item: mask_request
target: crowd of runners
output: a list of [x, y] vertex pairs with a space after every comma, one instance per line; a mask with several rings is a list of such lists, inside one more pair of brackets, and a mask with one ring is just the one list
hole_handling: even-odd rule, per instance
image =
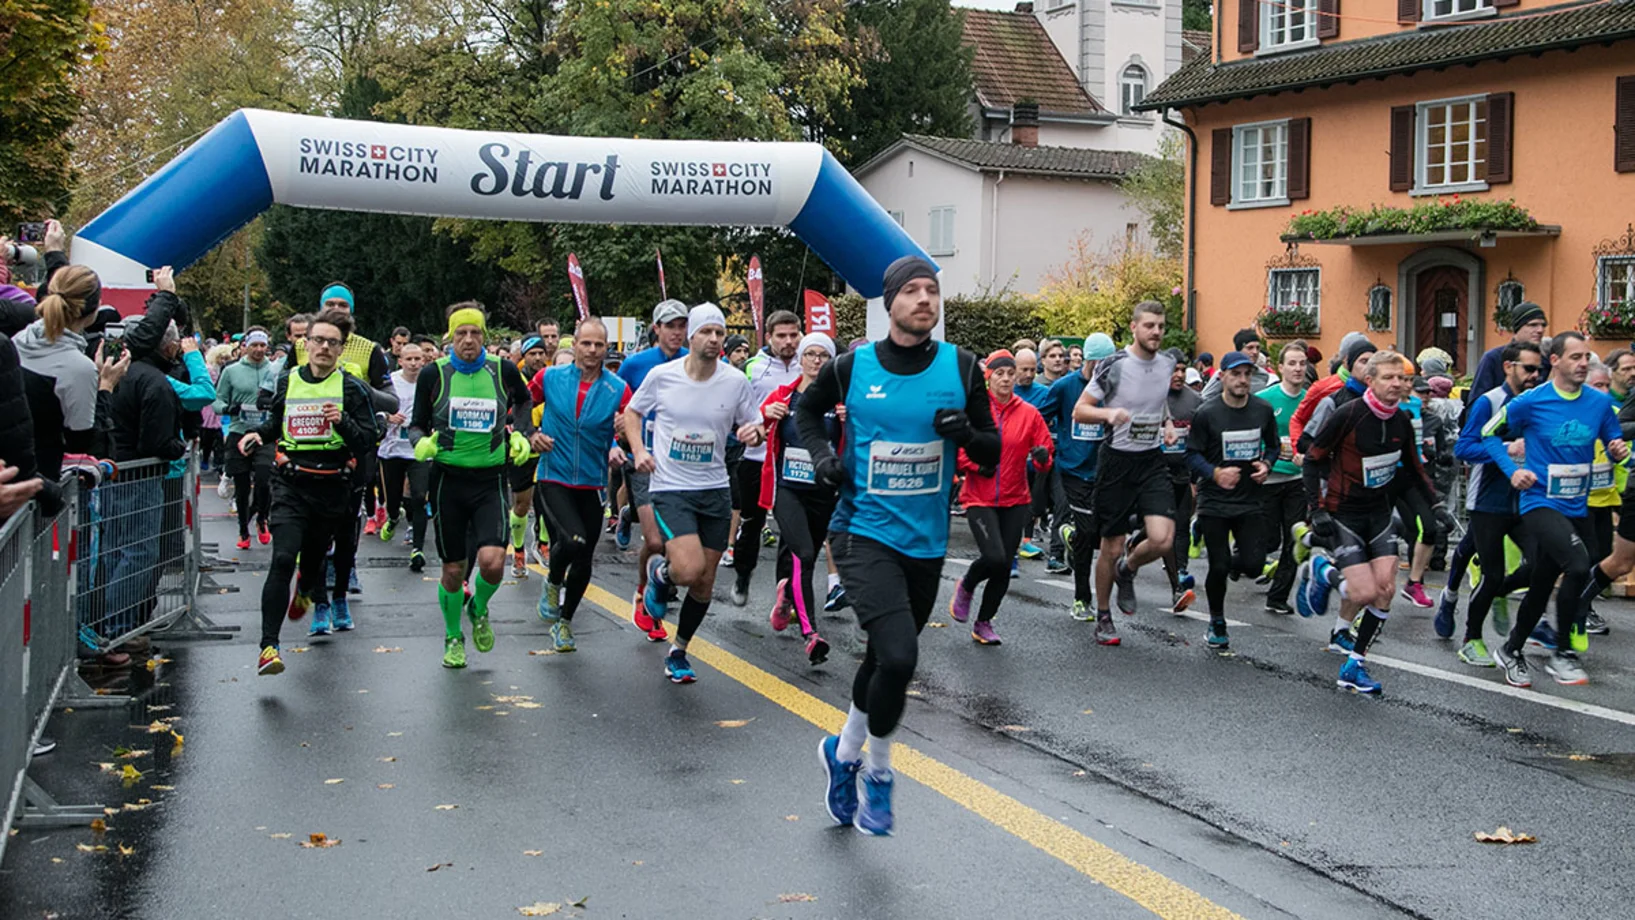
[[[1483, 355], [1471, 386], [1457, 391], [1449, 356], [1431, 348], [1411, 358], [1351, 332], [1326, 368], [1316, 348], [1296, 339], [1268, 355], [1254, 330], [1243, 330], [1220, 360], [1163, 348], [1165, 311], [1156, 301], [1135, 304], [1123, 349], [1104, 331], [1073, 347], [1025, 341], [982, 357], [932, 337], [943, 309], [934, 265], [905, 256], [884, 274], [887, 337], [842, 348], [786, 311], [766, 317], [763, 348], [730, 331], [718, 306], [665, 300], [653, 309], [649, 346], [623, 357], [598, 319], [581, 319], [566, 337], [553, 321], [505, 347], [490, 341], [485, 310], [475, 302], [449, 306], [446, 331], [418, 337], [400, 328], [384, 348], [354, 331], [351, 291], [337, 284], [323, 292], [320, 312], [289, 319], [285, 354], [270, 358], [268, 331], [248, 329], [219, 379], [217, 404], [243, 549], [271, 542], [271, 569], [263, 590], [259, 674], [282, 673], [281, 634], [295, 620], [313, 637], [354, 628], [347, 594], [360, 591], [354, 564], [360, 539], [404, 537], [414, 572], [424, 569], [428, 529], [439, 561], [438, 601], [446, 627], [443, 665], [454, 670], [495, 646], [488, 608], [506, 570], [525, 582], [530, 551], [545, 572], [536, 607], [558, 653], [577, 649], [573, 628], [604, 535], [632, 554], [637, 580], [630, 618], [650, 642], [663, 643], [662, 672], [678, 685], [698, 680], [687, 650], [711, 608], [718, 571], [731, 570], [730, 603], [745, 606], [763, 547], [776, 546], [770, 628], [799, 628], [811, 665], [829, 656], [818, 613], [851, 607], [867, 640], [844, 729], [821, 742], [830, 815], [871, 835], [892, 832], [890, 748], [918, 662], [918, 638], [937, 604], [952, 519], [964, 516], [977, 553], [955, 585], [947, 613], [984, 647], [1002, 644], [995, 621], [1020, 560], [1046, 556], [1047, 572], [1073, 574], [1072, 616], [1104, 647], [1122, 644], [1114, 613], [1139, 613], [1135, 573], [1157, 563], [1171, 586], [1162, 610], [1180, 614], [1197, 602], [1191, 559], [1205, 560], [1206, 647], [1227, 649], [1227, 584], [1244, 578], [1264, 586], [1267, 613], [1333, 618], [1327, 648], [1340, 656], [1338, 687], [1379, 695], [1366, 658], [1396, 602], [1430, 610], [1438, 638], [1458, 633], [1461, 581], [1472, 582], [1456, 659], [1530, 686], [1529, 651], [1559, 684], [1585, 684], [1588, 636], [1608, 631], [1592, 602], [1635, 565], [1635, 517], [1621, 518], [1635, 357], [1625, 348], [1599, 359], [1576, 331], [1548, 338], [1542, 309], [1519, 307], [1513, 340]], [[1447, 569], [1447, 588], [1433, 601], [1422, 582], [1428, 568]], [[1558, 610], [1553, 629], [1542, 616], [1553, 592]]]

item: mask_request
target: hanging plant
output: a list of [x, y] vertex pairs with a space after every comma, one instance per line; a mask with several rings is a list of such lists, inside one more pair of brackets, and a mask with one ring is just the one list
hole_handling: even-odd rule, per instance
[[1368, 304], [1366, 317], [1369, 332], [1385, 332], [1390, 330], [1392, 319], [1392, 289], [1382, 283], [1378, 282], [1368, 290]]
[[1291, 338], [1317, 335], [1319, 331], [1318, 315], [1315, 310], [1293, 304], [1282, 307], [1268, 305], [1257, 315], [1257, 326], [1266, 338]]
[[1587, 306], [1580, 319], [1579, 328], [1592, 339], [1611, 340], [1635, 340], [1635, 303], [1627, 302], [1605, 305], [1593, 301]]

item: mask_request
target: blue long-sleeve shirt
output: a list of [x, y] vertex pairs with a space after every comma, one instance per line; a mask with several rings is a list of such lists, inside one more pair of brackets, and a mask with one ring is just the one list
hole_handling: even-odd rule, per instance
[[1499, 514], [1510, 514], [1516, 511], [1516, 496], [1508, 478], [1498, 466], [1492, 462], [1484, 442], [1483, 431], [1496, 413], [1514, 394], [1507, 383], [1479, 395], [1469, 404], [1465, 422], [1454, 445], [1454, 457], [1471, 465], [1466, 505], [1470, 511]]
[[1038, 408], [1057, 441], [1056, 466], [1063, 475], [1069, 475], [1081, 480], [1094, 481], [1096, 476], [1098, 450], [1108, 434], [1105, 426], [1080, 423], [1073, 420], [1073, 410], [1088, 383], [1081, 369], [1061, 378], [1052, 384]]
[[1540, 385], [1506, 402], [1482, 429], [1484, 447], [1489, 458], [1508, 479], [1521, 465], [1511, 458], [1499, 432], [1526, 439], [1525, 468], [1534, 473], [1538, 481], [1519, 495], [1519, 508], [1522, 513], [1538, 508], [1551, 508], [1568, 517], [1585, 517], [1596, 441], [1610, 443], [1623, 437], [1611, 396], [1587, 386], [1570, 395], [1562, 393], [1554, 383]]
[[[1480, 359], [1468, 392], [1479, 396], [1494, 388], [1501, 386], [1505, 383], [1502, 355], [1503, 350], [1508, 345], [1499, 345], [1492, 348], [1485, 352]], [[1551, 370], [1551, 363], [1548, 355], [1544, 355], [1541, 373], [1537, 385], [1542, 385], [1549, 377]]]
[[190, 380], [185, 384], [173, 377], [166, 377], [180, 399], [184, 410], [189, 411], [199, 411], [213, 403], [216, 398], [215, 387], [201, 353], [194, 351], [181, 354]]

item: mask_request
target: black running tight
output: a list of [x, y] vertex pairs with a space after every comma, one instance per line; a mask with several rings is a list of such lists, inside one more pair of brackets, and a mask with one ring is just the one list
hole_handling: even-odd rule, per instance
[[967, 520], [981, 556], [970, 567], [960, 583], [966, 591], [974, 594], [976, 588], [986, 580], [979, 609], [978, 621], [992, 621], [1010, 585], [1010, 567], [1032, 512], [1030, 504], [1002, 508], [967, 505]]
[[821, 608], [811, 581], [817, 572], [817, 556], [827, 534], [830, 520], [836, 506], [837, 496], [824, 490], [781, 487], [776, 492], [773, 511], [780, 531], [780, 542], [776, 568], [777, 578], [788, 580], [790, 593], [803, 637], [816, 632], [817, 614]]
[[868, 733], [883, 738], [896, 729], [906, 704], [906, 693], [917, 666], [918, 636], [931, 616], [940, 582], [943, 558], [921, 559], [910, 557], [871, 539], [837, 531], [830, 534], [830, 547], [860, 623], [868, 636], [865, 655], [853, 683], [853, 704], [868, 715]]
[[1233, 575], [1255, 577], [1260, 575], [1264, 565], [1265, 553], [1262, 541], [1265, 514], [1261, 509], [1231, 517], [1200, 514], [1197, 523], [1205, 544], [1209, 565], [1206, 581], [1206, 595], [1210, 617], [1224, 616], [1224, 606], [1228, 580]]
[[[1572, 626], [1581, 622], [1584, 590], [1589, 580], [1591, 563], [1589, 545], [1594, 539], [1592, 520], [1588, 517], [1568, 518], [1557, 510], [1542, 507], [1530, 510], [1522, 516], [1538, 556], [1533, 562], [1533, 578], [1517, 612], [1513, 630], [1504, 648], [1512, 655], [1520, 654], [1526, 640], [1542, 617], [1551, 592], [1560, 576], [1560, 586], [1557, 592], [1557, 606], [1559, 641], [1566, 644]], [[1494, 562], [1503, 566], [1502, 551]]]
[[387, 510], [389, 520], [396, 521], [401, 511], [406, 509], [411, 528], [414, 549], [423, 551], [427, 520], [427, 495], [431, 465], [430, 461], [418, 462], [410, 458], [383, 457], [380, 461]]
[[600, 537], [603, 517], [600, 492], [595, 489], [578, 489], [551, 482], [542, 482], [536, 485], [535, 495], [542, 498], [550, 526], [550, 540], [548, 582], [566, 587], [560, 608], [562, 619], [571, 621], [591, 579], [594, 553]]

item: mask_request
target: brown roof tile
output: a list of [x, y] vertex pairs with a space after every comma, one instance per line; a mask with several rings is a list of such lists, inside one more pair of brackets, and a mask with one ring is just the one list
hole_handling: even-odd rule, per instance
[[1274, 56], [1240, 59], [1215, 66], [1206, 54], [1186, 63], [1143, 100], [1139, 110], [1177, 108], [1301, 88], [1411, 72], [1458, 63], [1469, 63], [1635, 37], [1635, 0], [1590, 0], [1511, 16], [1433, 28], [1423, 27], [1352, 41], [1328, 43], [1315, 49]]
[[1212, 46], [1212, 34], [1204, 30], [1182, 30], [1182, 47], [1183, 63], [1189, 62], [1196, 57], [1210, 57]]
[[978, 169], [999, 170], [1082, 179], [1122, 179], [1147, 157], [1139, 153], [1050, 146], [1027, 147], [1010, 143], [908, 134], [900, 141]]
[[1046, 113], [1086, 115], [1102, 112], [1102, 108], [1080, 85], [1072, 69], [1063, 58], [1040, 23], [1031, 14], [968, 9], [959, 11], [964, 15], [964, 41], [976, 49], [972, 69], [978, 97], [985, 106], [1009, 108], [1019, 101], [1033, 101]]

